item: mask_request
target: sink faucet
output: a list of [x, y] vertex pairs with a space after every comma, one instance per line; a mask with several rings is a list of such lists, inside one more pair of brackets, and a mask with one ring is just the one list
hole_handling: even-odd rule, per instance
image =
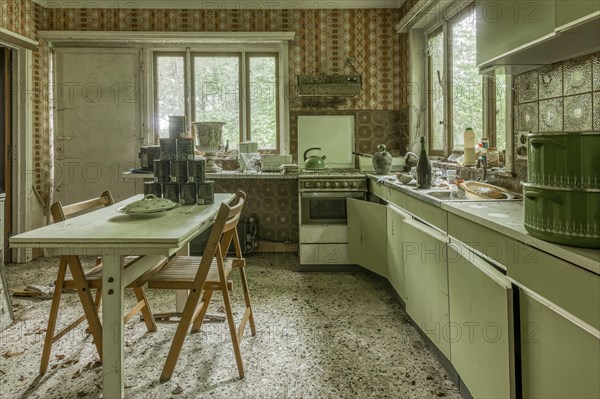
[[477, 158], [477, 162], [476, 166], [477, 168], [482, 167], [482, 176], [481, 181], [485, 181], [487, 178], [487, 162], [485, 157], [481, 156]]

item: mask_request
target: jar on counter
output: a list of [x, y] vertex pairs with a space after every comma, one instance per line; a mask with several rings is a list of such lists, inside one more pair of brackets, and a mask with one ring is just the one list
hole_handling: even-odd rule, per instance
[[486, 161], [488, 166], [500, 166], [499, 153], [496, 147], [490, 147], [487, 152], [486, 157]]

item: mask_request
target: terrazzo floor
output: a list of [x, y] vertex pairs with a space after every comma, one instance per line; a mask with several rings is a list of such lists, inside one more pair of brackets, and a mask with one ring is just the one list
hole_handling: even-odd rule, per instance
[[[316, 273], [298, 272], [298, 260], [296, 254], [253, 254], [248, 257], [248, 277], [258, 334], [253, 338], [247, 328], [241, 348], [247, 378], [239, 381], [226, 323], [214, 322], [205, 324], [201, 333], [188, 335], [172, 379], [162, 384], [158, 381], [176, 326], [175, 322], [158, 322], [158, 332], [148, 334], [143, 323], [137, 316], [125, 326], [125, 397], [130, 398], [320, 398], [460, 398], [458, 391], [412, 325], [382, 278], [369, 273]], [[54, 345], [48, 372], [40, 378], [38, 370], [50, 300], [12, 298], [17, 322], [0, 333], [0, 397], [8, 398], [101, 398], [101, 367], [90, 336], [85, 331], [85, 322]], [[27, 264], [7, 264], [7, 276], [10, 289], [21, 289], [30, 284], [50, 284], [55, 280], [58, 258], [43, 258]], [[153, 312], [168, 312], [174, 309], [174, 293], [169, 291], [147, 290]], [[63, 293], [59, 320], [64, 322], [81, 311], [75, 292]], [[244, 308], [237, 276], [233, 275], [234, 283], [234, 306], [238, 320]], [[222, 310], [221, 295], [216, 293], [208, 313]], [[133, 293], [127, 292], [126, 300], [133, 305]], [[93, 259], [84, 259], [86, 267], [93, 265]]]

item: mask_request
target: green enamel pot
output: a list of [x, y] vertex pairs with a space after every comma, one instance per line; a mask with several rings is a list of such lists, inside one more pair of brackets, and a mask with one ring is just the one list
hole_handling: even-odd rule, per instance
[[558, 132], [554, 133], [542, 133], [528, 134], [528, 183], [554, 187], [564, 187], [589, 188], [596, 189], [600, 188], [600, 131], [571, 133]]
[[548, 241], [560, 244], [574, 246], [600, 249], [600, 189], [585, 189], [561, 188], [524, 183], [524, 227], [533, 236]]

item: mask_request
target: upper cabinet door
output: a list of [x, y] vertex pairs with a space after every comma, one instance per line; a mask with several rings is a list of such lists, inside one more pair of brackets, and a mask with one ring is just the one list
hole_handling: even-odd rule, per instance
[[556, 0], [556, 28], [560, 30], [560, 28], [570, 23], [589, 16], [590, 17], [595, 13], [600, 12], [600, 1], [596, 0]]
[[351, 199], [347, 199], [348, 237], [348, 248], [350, 261], [382, 276], [387, 278], [387, 237], [386, 206], [361, 200]]
[[505, 54], [526, 46], [545, 37], [554, 35], [555, 21], [555, 5], [553, 0], [540, 0], [536, 1], [526, 0], [503, 1], [491, 0], [484, 0], [476, 2], [477, 12], [477, 63], [479, 67]]

